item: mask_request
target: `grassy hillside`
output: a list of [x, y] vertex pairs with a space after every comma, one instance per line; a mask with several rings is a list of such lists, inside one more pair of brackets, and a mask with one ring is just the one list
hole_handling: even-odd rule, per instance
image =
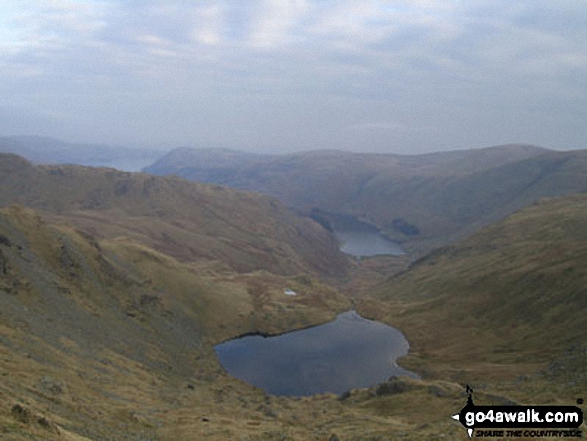
[[[54, 441], [121, 440], [300, 440], [350, 439], [359, 440], [404, 438], [422, 440], [439, 433], [454, 439], [462, 435], [462, 429], [445, 418], [446, 409], [457, 409], [462, 405], [461, 386], [450, 382], [404, 380], [368, 390], [355, 391], [342, 398], [330, 395], [301, 398], [272, 397], [223, 373], [212, 350], [215, 343], [248, 332], [276, 333], [327, 321], [350, 306], [348, 301], [333, 290], [308, 277], [282, 277], [263, 272], [236, 274], [210, 263], [184, 263], [127, 239], [96, 242], [93, 238], [70, 227], [46, 224], [35, 212], [17, 207], [0, 209], [0, 438], [12, 441], [39, 439]], [[283, 287], [292, 288], [299, 294], [295, 297], [283, 295]], [[430, 413], [419, 412], [425, 402]]]
[[344, 273], [346, 261], [332, 235], [312, 220], [294, 215], [277, 202], [265, 196], [209, 185], [200, 184], [173, 177], [161, 177], [121, 172], [111, 169], [101, 169], [76, 166], [33, 166], [22, 158], [12, 155], [0, 155], [0, 206], [19, 204], [43, 211], [48, 219], [75, 225], [100, 238], [129, 237], [185, 262], [203, 259], [220, 261], [235, 270], [243, 272], [264, 269], [277, 274], [294, 274], [306, 272], [334, 275]]
[[447, 152], [413, 156], [335, 152], [311, 152], [279, 156], [255, 155], [226, 151], [178, 149], [144, 170], [159, 174], [177, 174], [186, 178], [259, 191], [276, 197], [288, 205], [309, 211], [316, 207], [323, 218], [328, 212], [350, 214], [377, 225], [389, 236], [404, 243], [413, 250], [426, 251], [469, 235], [483, 226], [500, 219], [543, 197], [562, 195], [587, 190], [587, 151], [553, 152], [538, 147], [523, 145], [510, 145], [476, 150]]
[[[240, 275], [224, 271], [207, 264], [185, 264], [130, 240], [98, 241], [69, 227], [46, 224], [35, 212], [16, 207], [0, 210], [0, 438], [12, 440], [41, 439], [53, 440], [158, 439], [178, 439], [168, 433], [181, 431], [188, 421], [178, 424], [179, 415], [186, 412], [200, 427], [192, 428], [192, 437], [203, 432], [258, 431], [257, 426], [246, 429], [249, 421], [268, 420], [268, 428], [275, 427], [274, 418], [263, 416], [269, 407], [258, 410], [264, 401], [262, 393], [225, 375], [214, 356], [213, 344], [244, 333], [255, 332], [275, 333], [323, 322], [349, 307], [348, 302], [334, 291], [309, 278], [285, 278], [262, 272]], [[295, 298], [282, 294], [284, 287], [292, 287], [299, 293]], [[201, 427], [203, 417], [212, 419], [213, 423]]]
[[478, 381], [496, 376], [531, 371], [540, 363], [552, 362], [566, 352], [576, 358], [571, 366], [576, 375], [571, 391], [586, 384], [585, 360], [587, 335], [587, 318], [584, 311], [587, 306], [587, 229], [584, 222], [587, 217], [587, 194], [578, 194], [562, 198], [546, 199], [511, 216], [499, 223], [485, 228], [465, 241], [454, 246], [438, 250], [413, 264], [409, 270], [392, 278], [376, 291], [377, 302], [363, 304], [365, 311], [398, 326], [405, 331], [414, 351], [409, 361], [424, 368], [432, 375], [474, 378]]

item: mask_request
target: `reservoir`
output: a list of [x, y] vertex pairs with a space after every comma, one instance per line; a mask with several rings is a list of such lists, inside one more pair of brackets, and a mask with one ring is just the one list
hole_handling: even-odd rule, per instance
[[396, 256], [405, 255], [406, 253], [400, 244], [389, 239], [385, 236], [375, 224], [360, 219], [356, 216], [347, 214], [323, 211], [315, 208], [311, 211], [310, 217], [334, 234], [338, 240], [342, 252], [359, 258], [364, 257], [382, 255], [392, 255]]
[[331, 322], [321, 325], [272, 337], [264, 337], [259, 335], [247, 336], [228, 341], [216, 346], [215, 350], [221, 364], [229, 374], [274, 395], [304, 396], [328, 392], [340, 394], [353, 388], [371, 387], [392, 377], [403, 375], [417, 377], [417, 375], [398, 366], [395, 361], [408, 353], [409, 345], [402, 333], [398, 330], [378, 322], [365, 319], [352, 310], [338, 316]]
[[349, 231], [335, 231], [333, 232], [341, 244], [340, 248], [342, 252], [357, 257], [364, 257], [380, 255], [393, 255], [397, 256], [406, 254], [400, 245], [388, 239], [379, 232]]
[[331, 229], [341, 244], [340, 248], [342, 252], [358, 257], [364, 257], [380, 255], [393, 255], [397, 256], [406, 254], [399, 244], [390, 240], [382, 234], [380, 230], [374, 225], [363, 221], [354, 216], [337, 213], [328, 213], [328, 218]]

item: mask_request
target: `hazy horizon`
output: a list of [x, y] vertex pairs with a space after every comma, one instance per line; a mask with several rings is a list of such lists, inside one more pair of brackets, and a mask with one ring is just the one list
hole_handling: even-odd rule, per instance
[[[140, 150], [152, 153], [158, 152], [163, 155], [175, 150], [184, 149], [207, 150], [220, 150], [238, 153], [247, 153], [265, 155], [284, 155], [301, 153], [326, 152], [377, 154], [420, 155], [432, 153], [445, 153], [468, 150], [477, 150], [513, 146], [528, 146], [542, 148], [555, 151], [569, 151], [574, 149], [553, 148], [522, 142], [514, 142], [496, 145], [476, 146], [463, 146], [459, 148], [450, 148], [439, 150], [431, 150], [412, 152], [374, 151], [366, 149], [362, 151], [357, 150], [336, 148], [297, 149], [286, 150], [275, 148], [258, 149], [245, 147], [212, 145], [177, 145], [119, 144], [100, 142], [76, 142], [50, 136], [26, 135], [7, 135], [0, 132], [0, 153], [3, 149], [7, 152], [10, 144], [2, 142], [10, 139], [17, 141], [24, 150], [32, 151], [38, 151], [38, 147], [43, 142], [47, 143], [46, 153], [53, 151], [63, 152], [64, 147], [98, 148], [102, 147], [112, 151], [133, 151]], [[19, 149], [13, 149], [18, 154]]]
[[69, 142], [166, 149], [179, 147], [222, 148], [265, 153], [285, 153], [323, 149], [410, 154], [486, 147], [514, 143], [527, 143], [561, 151], [586, 148], [587, 68], [587, 3], [580, 1], [551, 2], [523, 0], [516, 2], [478, 0], [437, 2], [424, 0], [368, 1], [256, 0], [245, 3], [230, 0], [212, 1], [133, 2], [90, 0], [54, 0], [47, 2], [6, 0], [0, 7], [0, 136], [45, 136]]

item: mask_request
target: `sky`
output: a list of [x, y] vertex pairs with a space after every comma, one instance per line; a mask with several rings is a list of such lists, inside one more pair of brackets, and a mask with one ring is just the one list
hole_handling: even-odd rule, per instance
[[523, 142], [560, 150], [587, 148], [587, 1], [583, 0], [400, 0], [396, 1], [344, 0], [237, 0], [199, 1], [1, 0], [0, 5], [0, 136], [19, 135], [51, 136], [66, 141], [154, 147], [221, 147], [263, 152], [287, 152], [322, 149], [413, 154]]

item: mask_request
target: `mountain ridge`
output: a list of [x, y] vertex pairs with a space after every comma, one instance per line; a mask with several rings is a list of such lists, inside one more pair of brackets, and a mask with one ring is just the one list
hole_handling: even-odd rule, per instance
[[[582, 157], [582, 152], [557, 152], [526, 144], [514, 144], [485, 148], [413, 155], [375, 154], [323, 151], [281, 155], [238, 154], [238, 160], [230, 154], [215, 154], [213, 150], [201, 151], [184, 149], [171, 152], [144, 171], [157, 174], [174, 174], [190, 179], [261, 192], [277, 198], [287, 205], [303, 212], [321, 211], [326, 214], [330, 213], [351, 215], [375, 225], [391, 238], [404, 244], [413, 251], [425, 252], [459, 238], [524, 206], [528, 202], [512, 203], [506, 211], [499, 208], [515, 193], [504, 187], [540, 166], [540, 156], [556, 163], [557, 156], [578, 154]], [[574, 189], [560, 189], [560, 193], [550, 194], [536, 193], [536, 198], [587, 189], [587, 182], [579, 182]], [[412, 225], [420, 234], [407, 236], [398, 225]], [[493, 206], [491, 210], [482, 208], [484, 204]], [[519, 164], [517, 170], [512, 164]]]
[[136, 171], [160, 157], [166, 150], [162, 149], [145, 149], [90, 143], [72, 143], [49, 137], [33, 136], [0, 136], [0, 152], [17, 154], [36, 164], [72, 164], [99, 167], [110, 167], [132, 171]]
[[203, 258], [223, 261], [239, 271], [266, 269], [279, 274], [291, 274], [308, 271], [315, 274], [342, 274], [347, 264], [333, 236], [311, 219], [299, 217], [274, 200], [258, 194], [191, 182], [175, 177], [159, 177], [138, 173], [121, 172], [113, 169], [65, 165], [59, 166], [34, 166], [18, 156], [0, 154], [0, 206], [19, 204], [42, 211], [44, 216], [57, 222], [74, 224], [101, 239], [128, 236], [184, 261]]

